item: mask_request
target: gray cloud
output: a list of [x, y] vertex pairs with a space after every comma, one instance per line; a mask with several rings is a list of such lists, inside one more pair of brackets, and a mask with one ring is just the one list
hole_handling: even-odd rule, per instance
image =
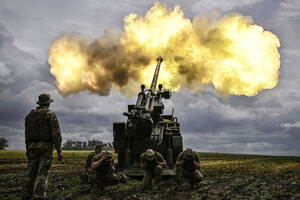
[[234, 9], [253, 5], [264, 0], [243, 0], [239, 1], [233, 0], [229, 0], [225, 1], [221, 0], [199, 0], [193, 7], [193, 12], [196, 14], [200, 13], [203, 14], [209, 14], [214, 11], [221, 12], [221, 13], [226, 12], [228, 12], [234, 10]]
[[[132, 12], [143, 14], [153, 5], [155, 1], [142, 1], [136, 2], [127, 0], [117, 2], [103, 1], [74, 1], [54, 2], [30, 1], [26, 2], [8, 1], [0, 4], [0, 137], [6, 137], [9, 141], [10, 149], [24, 149], [24, 118], [28, 112], [36, 106], [37, 96], [41, 93], [50, 93], [54, 101], [50, 108], [57, 113], [64, 139], [77, 139], [81, 140], [100, 139], [107, 142], [112, 140], [112, 122], [117, 121], [127, 121], [122, 113], [127, 110], [127, 104], [135, 103], [135, 97], [129, 99], [113, 91], [110, 96], [102, 97], [83, 92], [64, 98], [58, 93], [53, 83], [54, 79], [50, 74], [47, 62], [47, 53], [52, 40], [62, 33], [78, 33], [92, 39], [102, 35], [105, 29], [121, 30], [123, 26], [123, 17]], [[281, 155], [300, 155], [299, 138], [300, 109], [299, 105], [300, 95], [299, 89], [300, 81], [299, 69], [300, 57], [300, 41], [298, 37], [300, 30], [298, 1], [198, 1], [166, 1], [170, 7], [180, 3], [187, 17], [192, 18], [198, 14], [208, 13], [214, 10], [224, 13], [233, 11], [252, 16], [254, 22], [278, 35], [281, 42], [280, 52], [281, 56], [280, 80], [276, 88], [263, 91], [254, 97], [232, 96], [226, 100], [220, 99], [215, 95], [212, 88], [206, 88], [202, 94], [194, 94], [188, 90], [173, 94], [173, 99], [164, 101], [166, 114], [171, 114], [171, 108], [175, 108], [175, 113], [180, 123], [185, 146], [201, 151], [245, 153]]]

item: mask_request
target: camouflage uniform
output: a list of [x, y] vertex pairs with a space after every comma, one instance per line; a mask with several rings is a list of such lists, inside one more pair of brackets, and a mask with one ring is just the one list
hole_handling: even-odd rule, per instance
[[165, 162], [164, 158], [163, 157], [159, 152], [153, 151], [154, 152], [154, 156], [152, 161], [148, 160], [146, 155], [147, 153], [147, 152], [142, 154], [140, 159], [141, 163], [142, 164], [146, 164], [146, 167], [143, 180], [142, 182], [142, 186], [144, 189], [148, 189], [151, 188], [152, 184], [152, 180], [154, 177], [154, 183], [158, 185], [161, 180], [161, 173], [162, 175], [163, 167], [160, 165], [158, 165], [158, 162]]
[[62, 138], [58, 121], [56, 116], [54, 112], [50, 111], [47, 106], [43, 105], [43, 100], [48, 99], [49, 103], [53, 101], [50, 97], [50, 95], [43, 94], [39, 96], [39, 101], [36, 103], [40, 104], [36, 109], [31, 111], [25, 118], [25, 134], [26, 154], [28, 158], [28, 171], [26, 176], [26, 180], [23, 187], [22, 195], [22, 199], [29, 199], [34, 196], [36, 198], [45, 198], [45, 191], [47, 187], [48, 172], [51, 167], [52, 163], [53, 155], [53, 144], [59, 153], [61, 150], [61, 146]]
[[177, 162], [177, 163], [182, 161], [184, 160], [182, 167], [176, 167], [176, 175], [178, 180], [182, 182], [182, 178], [184, 178], [188, 179], [189, 182], [192, 187], [193, 187], [195, 183], [196, 185], [203, 180], [203, 177], [199, 170], [197, 169], [196, 168], [193, 162], [196, 161], [199, 165], [200, 163], [199, 157], [194, 151], [193, 153], [191, 149], [189, 149], [187, 153], [187, 150], [182, 152], [178, 155]]
[[[110, 170], [110, 166], [114, 167], [114, 161], [112, 158], [108, 158], [110, 159], [103, 160], [101, 164], [96, 168], [92, 170], [91, 175], [92, 191], [92, 195], [96, 195], [99, 193], [101, 193], [104, 186], [116, 184], [118, 183], [116, 175], [112, 172]], [[101, 153], [94, 156], [92, 160], [92, 164], [99, 161], [104, 154], [108, 154], [108, 152], [106, 150], [105, 152], [101, 152]]]
[[85, 171], [85, 181], [88, 183], [92, 182], [91, 181], [92, 171], [91, 167], [92, 161], [95, 155], [97, 155], [97, 153], [95, 152], [93, 152], [89, 154], [86, 160]]

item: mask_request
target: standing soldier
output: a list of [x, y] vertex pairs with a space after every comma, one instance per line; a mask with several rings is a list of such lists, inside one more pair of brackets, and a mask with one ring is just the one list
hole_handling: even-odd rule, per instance
[[104, 186], [116, 184], [118, 183], [116, 175], [113, 173], [115, 172], [114, 161], [112, 157], [112, 155], [109, 151], [105, 150], [105, 151], [98, 154], [93, 157], [92, 162], [91, 169], [92, 167], [93, 172], [95, 172], [91, 178], [92, 186], [92, 195], [97, 195], [97, 194], [102, 192]]
[[61, 146], [62, 138], [58, 121], [55, 113], [49, 110], [50, 103], [53, 102], [49, 94], [41, 94], [38, 101], [36, 102], [39, 106], [28, 114], [25, 119], [25, 134], [26, 154], [28, 158], [28, 170], [27, 177], [25, 183], [23, 187], [22, 195], [22, 199], [30, 199], [32, 196], [36, 199], [44, 199], [46, 195], [45, 191], [47, 187], [48, 172], [51, 168], [53, 156], [53, 146], [56, 148], [58, 156], [58, 160], [61, 161], [63, 156], [61, 150]]
[[146, 152], [141, 155], [141, 168], [145, 170], [145, 172], [144, 177], [142, 182], [142, 186], [144, 189], [148, 189], [151, 188], [152, 184], [152, 180], [154, 177], [154, 181], [157, 186], [159, 184], [161, 180], [161, 176], [163, 168], [166, 167], [167, 164], [162, 155], [158, 152], [154, 151], [151, 149], [147, 149]]
[[84, 178], [87, 183], [90, 183], [91, 175], [92, 168], [91, 167], [92, 161], [95, 155], [100, 154], [102, 150], [102, 145], [96, 145], [95, 150], [95, 151], [89, 154], [86, 160], [85, 171], [85, 176]]
[[196, 153], [191, 150], [193, 149], [188, 148], [187, 149], [179, 154], [177, 159], [176, 166], [176, 175], [178, 179], [187, 178], [189, 183], [193, 189], [195, 184], [197, 188], [200, 185], [198, 185], [203, 179], [203, 177], [199, 170], [202, 169], [200, 164], [199, 157]]

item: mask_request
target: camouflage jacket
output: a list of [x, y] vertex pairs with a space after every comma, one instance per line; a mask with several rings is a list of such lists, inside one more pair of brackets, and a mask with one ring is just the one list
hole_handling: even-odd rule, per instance
[[[114, 161], [112, 158], [110, 161], [106, 160], [102, 160], [104, 161], [95, 169], [97, 173], [97, 177], [101, 177], [109, 175], [111, 175], [114, 173], [110, 172], [109, 167], [110, 165], [114, 166]], [[102, 153], [95, 155], [92, 160], [92, 163], [99, 161], [103, 155]]]
[[[26, 116], [25, 121], [25, 140], [26, 148], [27, 150], [32, 148], [35, 149], [53, 149], [53, 145], [58, 150], [62, 149], [61, 148], [62, 138], [61, 134], [58, 120], [55, 113], [54, 112], [49, 110], [48, 108], [43, 106], [40, 106], [33, 110]], [[50, 140], [46, 140], [32, 141], [30, 138], [30, 131], [29, 131], [32, 125], [29, 119], [34, 112], [44, 112], [45, 114], [42, 120], [43, 120], [44, 125], [48, 130], [45, 131], [49, 132], [50, 136], [49, 135]]]
[[155, 151], [154, 158], [152, 161], [148, 161], [146, 158], [146, 154], [144, 153], [142, 154], [140, 158], [140, 161], [143, 165], [145, 162], [146, 166], [146, 170], [154, 170], [154, 169], [158, 164], [158, 162], [165, 162], [164, 158], [163, 157], [160, 153]]
[[[185, 160], [185, 162], [182, 167], [183, 167], [184, 170], [188, 171], [192, 171], [196, 170], [195, 165], [194, 167], [193, 161], [196, 161], [199, 165], [200, 163], [199, 157], [194, 151], [193, 154], [193, 159], [191, 160]], [[184, 151], [182, 152], [178, 155], [177, 162], [179, 162], [183, 160], [184, 160], [184, 156], [185, 152]]]
[[87, 172], [91, 167], [92, 161], [95, 155], [97, 155], [97, 153], [95, 152], [93, 152], [89, 154], [86, 160], [85, 171]]

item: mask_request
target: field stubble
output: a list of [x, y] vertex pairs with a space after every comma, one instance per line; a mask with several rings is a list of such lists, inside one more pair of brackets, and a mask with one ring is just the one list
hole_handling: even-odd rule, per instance
[[[230, 154], [216, 153], [198, 153], [204, 170], [204, 180], [200, 185], [200, 189], [190, 189], [189, 185], [185, 183], [178, 185], [174, 178], [167, 178], [163, 180], [158, 188], [145, 191], [141, 189], [141, 180], [130, 180], [127, 185], [123, 184], [105, 187], [103, 194], [99, 199], [244, 199], [300, 199], [300, 157], [286, 157], [251, 155]], [[49, 199], [91, 199], [90, 194], [90, 185], [84, 184], [81, 180], [84, 170], [85, 160], [90, 151], [64, 151], [64, 159], [61, 163], [56, 160], [56, 153], [54, 153], [53, 165], [51, 169], [48, 184], [47, 194]], [[0, 199], [20, 199], [22, 187], [25, 179], [27, 164], [27, 159], [24, 151], [0, 151]], [[114, 157], [116, 161], [116, 155]]]

